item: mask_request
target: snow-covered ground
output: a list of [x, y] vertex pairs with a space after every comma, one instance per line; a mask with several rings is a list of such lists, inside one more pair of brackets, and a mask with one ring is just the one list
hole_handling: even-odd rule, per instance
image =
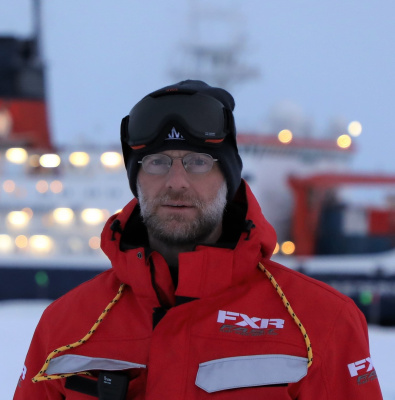
[[[0, 367], [0, 375], [3, 382], [8, 382], [8, 384], [3, 384], [0, 396], [1, 400], [11, 400], [19, 377], [30, 341], [36, 325], [44, 309], [49, 303], [49, 301], [39, 301], [4, 301], [0, 302], [0, 358], [1, 362]], [[384, 398], [386, 400], [395, 400], [395, 385], [393, 377], [395, 369], [395, 328], [386, 328], [374, 326], [370, 326], [369, 330], [371, 345], [371, 354], [380, 380]]]

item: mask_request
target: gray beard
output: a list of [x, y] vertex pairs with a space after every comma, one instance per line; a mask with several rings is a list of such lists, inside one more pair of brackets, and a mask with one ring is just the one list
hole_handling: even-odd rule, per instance
[[[148, 202], [137, 181], [137, 189], [142, 219], [147, 228], [149, 235], [167, 245], [174, 246], [189, 246], [204, 242], [207, 237], [211, 234], [218, 225], [222, 223], [223, 213], [226, 205], [227, 189], [226, 181], [221, 186], [215, 198], [208, 202], [203, 202], [182, 193], [169, 192]], [[175, 201], [186, 201], [191, 204], [199, 210], [198, 216], [193, 220], [189, 220], [180, 215], [170, 215], [167, 217], [160, 217], [154, 212], [160, 204], [164, 204], [172, 200]], [[176, 227], [171, 227], [173, 221], [179, 222]]]

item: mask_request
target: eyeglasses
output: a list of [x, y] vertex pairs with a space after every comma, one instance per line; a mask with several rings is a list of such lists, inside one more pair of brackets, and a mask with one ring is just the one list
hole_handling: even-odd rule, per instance
[[201, 174], [209, 172], [212, 169], [214, 162], [219, 161], [208, 154], [200, 153], [190, 153], [182, 157], [171, 157], [167, 155], [158, 153], [159, 154], [146, 155], [142, 160], [137, 162], [143, 166], [143, 168], [146, 173], [154, 175], [164, 175], [168, 173], [172, 165], [174, 160], [178, 159], [182, 160], [183, 167], [188, 173], [197, 174]]

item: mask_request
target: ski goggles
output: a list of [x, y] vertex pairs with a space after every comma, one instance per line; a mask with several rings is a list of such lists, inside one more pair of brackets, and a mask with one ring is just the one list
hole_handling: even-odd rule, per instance
[[122, 120], [121, 129], [122, 140], [134, 150], [139, 150], [156, 141], [161, 134], [164, 127], [171, 123], [179, 123], [186, 131], [190, 140], [202, 144], [220, 144], [229, 133], [235, 135], [234, 121], [232, 111], [228, 109], [218, 100], [213, 97], [196, 92], [161, 92], [148, 95], [135, 105], [127, 116]]

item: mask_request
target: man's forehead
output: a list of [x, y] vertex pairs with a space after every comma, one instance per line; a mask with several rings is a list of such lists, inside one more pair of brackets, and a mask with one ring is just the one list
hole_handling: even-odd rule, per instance
[[171, 157], [182, 157], [188, 154], [193, 153], [192, 151], [188, 150], [165, 150], [167, 151], [162, 151], [155, 154], [163, 154], [167, 155]]

